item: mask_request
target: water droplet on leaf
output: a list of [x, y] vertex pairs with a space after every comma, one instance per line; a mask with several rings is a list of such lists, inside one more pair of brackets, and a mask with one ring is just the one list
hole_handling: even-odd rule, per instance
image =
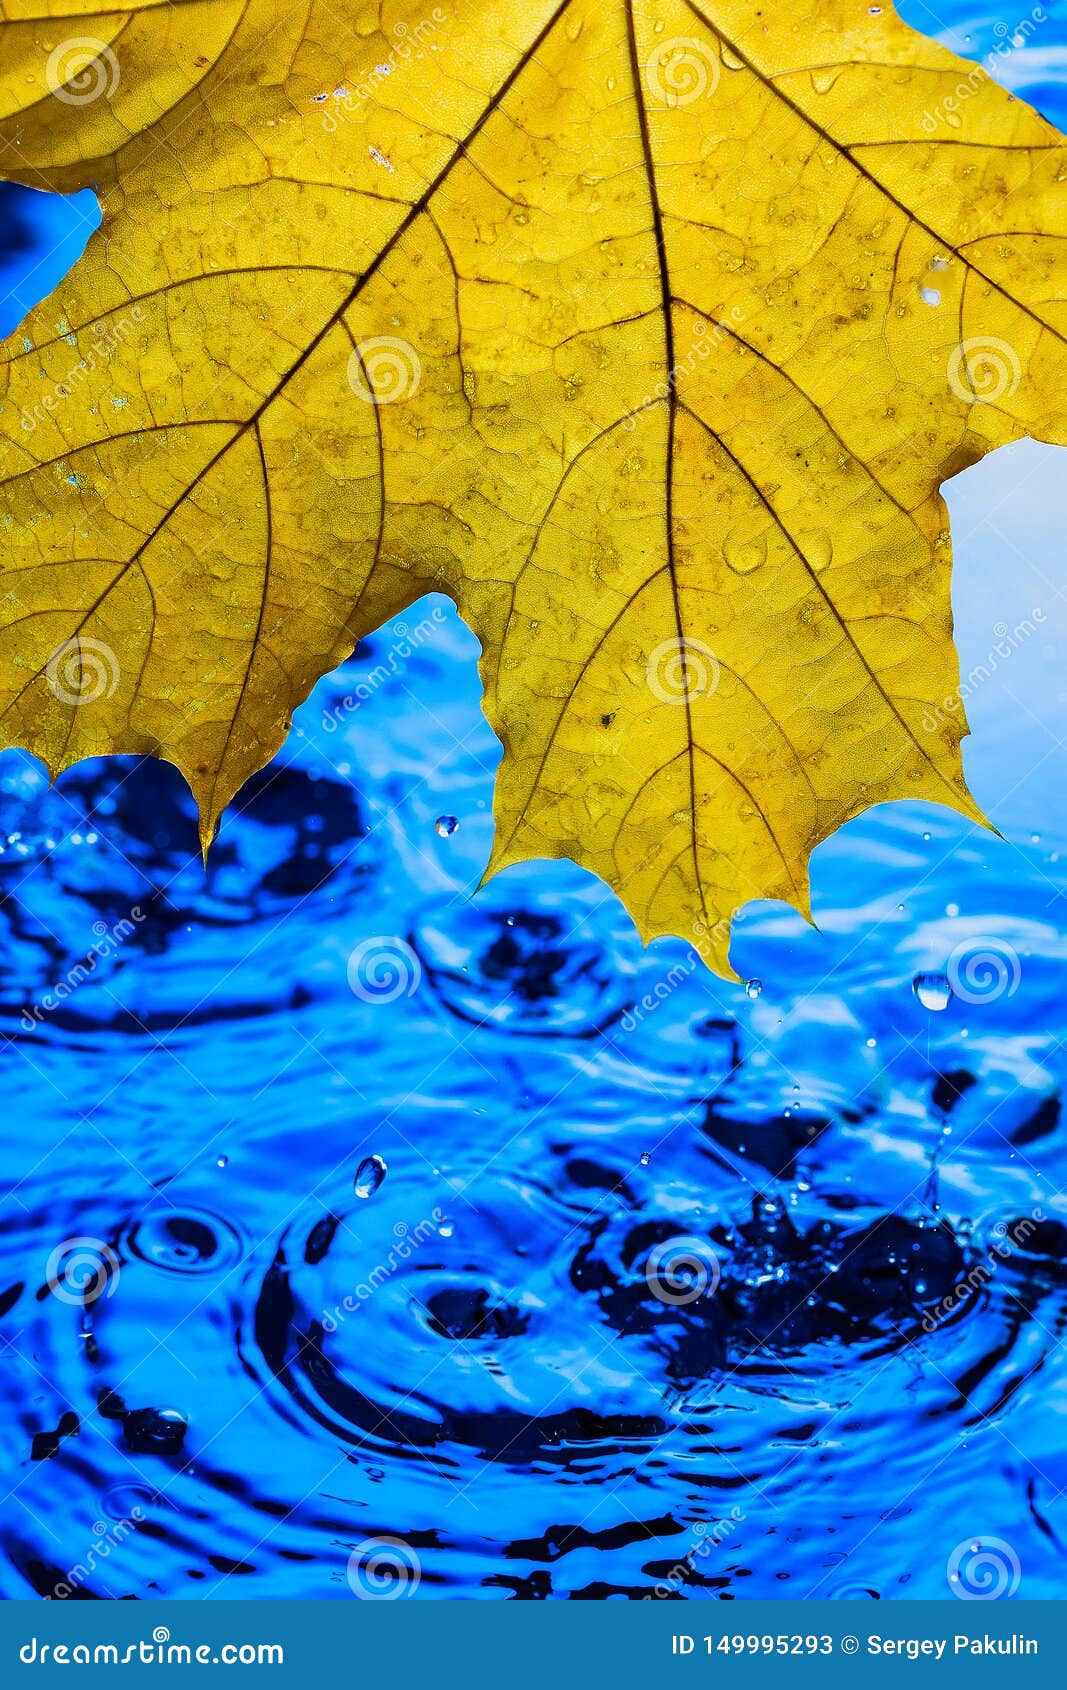
[[765, 562], [767, 552], [766, 538], [762, 535], [751, 536], [744, 529], [738, 529], [727, 535], [723, 545], [723, 556], [729, 567], [742, 574], [751, 573]]

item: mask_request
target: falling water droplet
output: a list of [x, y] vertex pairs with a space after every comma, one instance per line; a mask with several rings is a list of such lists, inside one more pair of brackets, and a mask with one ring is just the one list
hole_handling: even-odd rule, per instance
[[751, 999], [759, 999], [763, 988], [761, 979], [753, 978], [746, 982], [745, 989], [747, 996]]
[[941, 300], [941, 294], [939, 290], [927, 287], [923, 287], [920, 291], [923, 302], [929, 306], [936, 306], [940, 304]]
[[644, 1167], [649, 1166], [651, 1159], [650, 1152], [646, 1151], [641, 1153], [640, 1160], [640, 1164]]
[[933, 1013], [945, 1010], [952, 998], [952, 989], [946, 976], [938, 973], [918, 974], [913, 981], [913, 993], [922, 1006]]
[[448, 837], [455, 833], [459, 827], [458, 819], [454, 816], [448, 815], [443, 815], [438, 817], [435, 823], [435, 830], [440, 837]]
[[380, 1187], [387, 1171], [387, 1165], [380, 1155], [375, 1154], [362, 1160], [356, 1171], [353, 1188], [355, 1196], [365, 1199], [373, 1195]]
[[448, 1239], [452, 1237], [454, 1232], [454, 1225], [452, 1221], [446, 1219], [441, 1222], [438, 1227], [439, 1235], [443, 1238]]
[[226, 1154], [220, 1154], [216, 1159], [216, 1166], [221, 1169], [225, 1168], [228, 1164], [229, 1159]]

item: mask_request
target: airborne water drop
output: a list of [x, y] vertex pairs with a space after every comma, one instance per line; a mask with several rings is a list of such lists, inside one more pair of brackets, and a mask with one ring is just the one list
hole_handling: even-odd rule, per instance
[[375, 1154], [362, 1160], [356, 1171], [353, 1188], [355, 1196], [365, 1199], [371, 1197], [380, 1187], [387, 1171], [387, 1165], [380, 1155]]
[[953, 995], [951, 986], [946, 976], [938, 973], [926, 973], [915, 976], [912, 987], [915, 996], [921, 1005], [929, 1011], [938, 1012], [946, 1009]]

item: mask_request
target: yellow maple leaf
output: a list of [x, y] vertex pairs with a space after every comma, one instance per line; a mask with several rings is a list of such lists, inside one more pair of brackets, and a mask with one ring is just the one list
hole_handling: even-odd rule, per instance
[[573, 857], [616, 887], [644, 937], [681, 932], [726, 974], [729, 917], [746, 899], [782, 898], [807, 911], [809, 852], [848, 817], [894, 796], [938, 800], [976, 817], [960, 768], [963, 719], [951, 630], [947, 521], [938, 484], [991, 448], [1025, 434], [1067, 442], [1067, 145], [1048, 124], [979, 71], [904, 26], [889, 7], [835, 0], [459, 0], [438, 5], [270, 0], [143, 0], [93, 12], [91, 0], [3, 0], [0, 42], [0, 173], [61, 192], [96, 185], [104, 224], [58, 293], [34, 312], [0, 354], [0, 705], [4, 741], [34, 750], [53, 772], [88, 754], [153, 751], [185, 771], [210, 839], [226, 802], [281, 743], [294, 708], [357, 640], [432, 588], [447, 591], [481, 641], [486, 713], [503, 742], [492, 869], [529, 857]]

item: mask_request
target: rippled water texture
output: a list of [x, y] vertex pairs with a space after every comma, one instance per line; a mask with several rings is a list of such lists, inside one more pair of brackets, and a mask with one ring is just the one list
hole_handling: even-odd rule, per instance
[[[1067, 1530], [1063, 1347], [1067, 1245], [1063, 1145], [1067, 855], [1061, 455], [1023, 445], [953, 485], [959, 637], [971, 689], [970, 779], [1004, 837], [980, 833], [934, 807], [890, 806], [864, 816], [816, 854], [814, 932], [781, 906], [752, 906], [738, 923], [733, 955], [749, 990], [717, 983], [678, 941], [643, 948], [606, 888], [567, 865], [526, 865], [474, 894], [489, 847], [496, 741], [479, 713], [475, 642], [443, 600], [426, 600], [373, 639], [300, 710], [288, 746], [228, 815], [205, 876], [186, 792], [172, 769], [126, 759], [80, 765], [50, 790], [40, 765], [16, 752], [2, 757], [0, 993], [7, 1114], [0, 1270], [3, 1593], [341, 1598], [401, 1590], [421, 1596], [909, 1597], [1056, 1591]], [[1050, 21], [1003, 72], [1063, 118], [1067, 28]], [[9, 194], [26, 227], [8, 275], [32, 273], [63, 226], [76, 246], [83, 212]], [[1004, 38], [991, 19], [971, 29], [973, 54]], [[3, 307], [17, 318], [47, 266]]]

